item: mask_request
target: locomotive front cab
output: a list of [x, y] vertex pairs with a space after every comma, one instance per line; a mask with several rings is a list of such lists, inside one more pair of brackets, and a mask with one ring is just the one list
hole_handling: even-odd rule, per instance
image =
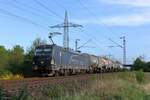
[[51, 67], [52, 53], [52, 47], [54, 46], [50, 45], [39, 45], [41, 46], [37, 46], [35, 50], [35, 53], [33, 59], [33, 70], [35, 71], [46, 72], [51, 71]]

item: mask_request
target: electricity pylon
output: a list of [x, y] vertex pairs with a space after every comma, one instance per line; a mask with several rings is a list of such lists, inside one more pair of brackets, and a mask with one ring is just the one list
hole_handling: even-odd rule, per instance
[[52, 26], [50, 27], [53, 28], [63, 28], [64, 30], [63, 43], [63, 47], [67, 49], [69, 49], [69, 27], [75, 27], [73, 28], [80, 27], [84, 27], [82, 25], [74, 24], [69, 22], [68, 19], [67, 11], [65, 11], [65, 16], [64, 23]]

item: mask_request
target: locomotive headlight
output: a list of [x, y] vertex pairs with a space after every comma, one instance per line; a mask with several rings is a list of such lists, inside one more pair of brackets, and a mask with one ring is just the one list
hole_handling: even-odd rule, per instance
[[34, 66], [33, 70], [37, 70], [38, 68], [38, 66]]
[[53, 58], [51, 60], [51, 64], [55, 64], [55, 62]]
[[43, 62], [45, 61], [41, 61], [41, 64], [45, 63]]
[[36, 62], [33, 62], [33, 66], [35, 63]]

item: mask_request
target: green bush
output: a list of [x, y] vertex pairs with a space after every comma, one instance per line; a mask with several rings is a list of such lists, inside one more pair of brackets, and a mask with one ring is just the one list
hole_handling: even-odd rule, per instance
[[144, 69], [144, 66], [146, 66], [146, 63], [139, 58], [137, 58], [134, 62], [132, 67], [131, 70], [139, 70]]
[[142, 58], [137, 58], [134, 62], [132, 68], [131, 66], [131, 70], [137, 70], [135, 71], [139, 70], [143, 70], [145, 72], [150, 72], [150, 62], [146, 62], [142, 60], [140, 59]]
[[136, 79], [139, 84], [140, 82], [140, 84], [145, 82], [145, 75], [143, 71], [144, 70], [140, 70], [136, 72]]
[[0, 69], [0, 77], [3, 76], [13, 74], [11, 72], [6, 69]]

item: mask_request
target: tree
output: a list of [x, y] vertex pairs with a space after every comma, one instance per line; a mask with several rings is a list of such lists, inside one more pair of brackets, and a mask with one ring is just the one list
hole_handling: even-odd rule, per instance
[[10, 49], [9, 56], [9, 69], [12, 73], [16, 74], [17, 73], [21, 73], [22, 71], [22, 69], [24, 61], [24, 51], [23, 47], [22, 47], [18, 45], [16, 45], [16, 47], [15, 45], [11, 51]]
[[4, 46], [0, 46], [0, 68], [6, 68], [8, 65], [8, 52], [5, 48]]
[[145, 73], [146, 72], [150, 72], [150, 62], [147, 62], [144, 68]]
[[32, 69], [31, 71], [32, 65], [32, 61], [34, 54], [35, 49], [38, 45], [45, 44], [46, 44], [46, 41], [44, 40], [40, 40], [42, 39], [38, 38], [34, 40], [32, 44], [28, 50], [26, 54], [24, 54], [24, 50], [23, 47], [22, 47], [18, 45], [14, 46], [12, 49], [8, 50], [6, 50], [4, 46], [0, 46], [0, 74], [5, 71], [12, 72], [10, 73], [16, 74], [20, 73], [25, 75], [26, 73], [26, 75], [32, 73]]
[[134, 62], [134, 63], [131, 69], [134, 70], [141, 70], [142, 69], [143, 71], [144, 67], [145, 69], [146, 63], [139, 58], [137, 58]]
[[38, 45], [46, 44], [47, 42], [44, 40], [39, 39], [41, 38], [36, 38], [33, 42], [29, 49], [27, 50], [26, 59], [26, 60], [31, 61], [32, 60], [34, 55], [35, 49]]

